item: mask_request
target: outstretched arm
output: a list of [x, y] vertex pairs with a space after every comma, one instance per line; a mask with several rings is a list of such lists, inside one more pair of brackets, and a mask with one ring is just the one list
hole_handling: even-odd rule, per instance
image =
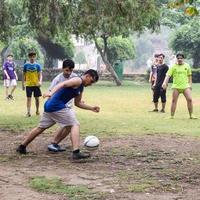
[[43, 94], [43, 98], [48, 97], [50, 97], [55, 93], [62, 88], [67, 87], [75, 87], [73, 88], [78, 87], [80, 86], [82, 82], [80, 78], [78, 77], [74, 77], [76, 78], [73, 78], [69, 80], [63, 81], [63, 82], [56, 85], [52, 90], [47, 92], [48, 93]]
[[85, 104], [85, 102], [81, 100], [82, 98], [82, 93], [76, 97], [75, 98], [74, 102], [75, 106], [76, 106], [82, 109], [94, 111], [92, 112], [99, 112], [100, 111], [100, 107], [96, 106], [92, 106]]

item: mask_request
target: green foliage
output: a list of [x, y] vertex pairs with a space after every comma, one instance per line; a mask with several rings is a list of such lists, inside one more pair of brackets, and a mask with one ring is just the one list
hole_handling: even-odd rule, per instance
[[172, 34], [170, 42], [170, 46], [172, 47], [175, 52], [181, 51], [181, 52], [185, 53], [188, 58], [192, 58], [193, 60], [193, 66], [195, 67], [200, 66], [200, 60], [199, 53], [198, 53], [200, 50], [200, 32], [199, 28], [200, 24], [199, 17], [195, 17], [197, 18], [194, 18], [188, 23], [180, 27]]
[[[123, 60], [121, 61], [132, 59], [135, 57], [135, 51], [133, 43], [134, 42], [130, 40], [132, 39], [126, 38], [121, 37], [123, 36], [119, 36], [117, 37], [110, 38], [108, 39], [107, 50], [107, 56], [108, 60], [111, 64], [112, 65], [118, 60]], [[100, 44], [101, 48], [103, 48], [103, 41], [104, 40], [100, 39], [98, 41]]]
[[80, 65], [81, 64], [85, 64], [86, 63], [86, 59], [85, 55], [83, 51], [81, 51], [77, 53], [74, 58], [75, 62], [79, 64]]
[[95, 36], [96, 37], [103, 36], [107, 37], [109, 36], [128, 35], [130, 31], [141, 31], [145, 29], [145, 26], [149, 28], [154, 29], [158, 23], [159, 12], [155, 5], [154, 1], [150, 0], [138, 1], [134, 0], [130, 1], [128, 0], [119, 2], [114, 0], [106, 1], [105, 0], [101, 1], [86, 0], [82, 0], [78, 5], [75, 18], [76, 23], [73, 24], [73, 28], [75, 33], [85, 37], [91, 39]]
[[21, 38], [16, 40], [15, 41], [14, 39], [10, 45], [10, 48], [13, 54], [15, 59], [19, 60], [23, 59], [24, 60], [28, 58], [28, 53], [30, 50], [34, 50], [37, 54], [37, 61], [38, 59], [40, 63], [43, 63], [43, 55], [40, 49], [40, 47], [39, 45], [34, 39], [30, 38]]

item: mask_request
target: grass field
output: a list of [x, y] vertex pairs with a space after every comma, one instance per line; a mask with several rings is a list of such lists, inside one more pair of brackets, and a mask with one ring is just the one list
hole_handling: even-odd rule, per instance
[[[4, 101], [4, 91], [2, 86], [0, 90], [0, 168], [0, 200], [15, 200], [22, 199], [31, 200], [35, 199], [42, 200], [117, 200], [167, 200], [182, 199], [186, 200], [199, 199], [200, 193], [199, 187], [200, 183], [200, 143], [199, 132], [199, 120], [189, 120], [185, 98], [180, 96], [175, 119], [168, 119], [171, 99], [171, 89], [168, 90], [168, 100], [166, 113], [157, 113], [147, 112], [153, 109], [152, 94], [148, 84], [126, 81], [122, 87], [117, 87], [111, 82], [100, 82], [94, 86], [85, 89], [83, 100], [92, 105], [98, 105], [102, 108], [100, 113], [95, 113], [76, 108], [77, 116], [81, 124], [81, 142], [86, 135], [94, 134], [100, 138], [100, 147], [95, 151], [91, 152], [91, 158], [83, 162], [74, 162], [71, 158], [71, 144], [68, 138], [62, 141], [61, 145], [67, 149], [63, 152], [55, 153], [48, 152], [47, 145], [51, 142], [56, 126], [48, 130], [29, 145], [27, 149], [29, 153], [23, 156], [16, 153], [16, 149], [31, 128], [38, 124], [39, 117], [34, 115], [35, 110], [32, 111], [33, 117], [25, 118], [26, 110], [26, 102], [25, 93], [18, 87], [14, 101]], [[199, 84], [194, 84], [193, 93], [195, 115], [200, 118], [200, 103]], [[47, 90], [49, 83], [45, 83], [42, 87], [43, 93]], [[81, 151], [87, 150], [81, 145]], [[41, 99], [42, 105], [45, 100]], [[41, 104], [41, 114], [43, 109]]]
[[[170, 134], [172, 133], [196, 136], [200, 135], [199, 131], [200, 127], [199, 120], [189, 120], [188, 115], [185, 98], [181, 95], [179, 99], [176, 115], [174, 120], [166, 119], [169, 115], [171, 99], [171, 91], [170, 86], [167, 93], [167, 101], [166, 113], [155, 113], [147, 112], [153, 109], [152, 96], [148, 83], [135, 83], [131, 81], [124, 81], [123, 86], [118, 87], [112, 82], [101, 81], [94, 86], [86, 88], [84, 93], [83, 100], [89, 104], [94, 105], [99, 105], [101, 108], [101, 112], [97, 114], [92, 112], [75, 108], [77, 112], [77, 116], [81, 124], [81, 131], [82, 135], [94, 134], [98, 136], [112, 136], [116, 135], [119, 136], [135, 134], [153, 134], [157, 133]], [[33, 117], [29, 118], [25, 118], [26, 110], [26, 103], [25, 92], [21, 90], [21, 84], [20, 82], [15, 94], [15, 101], [8, 101], [4, 100], [4, 90], [3, 85], [0, 89], [0, 109], [1, 113], [0, 118], [0, 125], [1, 129], [11, 130], [15, 132], [26, 131], [37, 125], [39, 117], [35, 116], [35, 109], [34, 102], [32, 102], [32, 111]], [[193, 89], [194, 111], [195, 115], [200, 118], [200, 97], [199, 88], [200, 84], [193, 84]], [[42, 87], [42, 92], [46, 91], [50, 83], [45, 83]], [[41, 99], [41, 113], [42, 113], [45, 100]], [[50, 129], [51, 133], [56, 127]]]

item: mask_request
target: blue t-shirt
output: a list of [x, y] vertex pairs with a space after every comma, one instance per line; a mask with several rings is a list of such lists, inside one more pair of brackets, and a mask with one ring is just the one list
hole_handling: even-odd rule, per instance
[[26, 82], [26, 86], [38, 86], [39, 80], [39, 75], [37, 75], [41, 72], [41, 68], [40, 64], [36, 63], [26, 63], [25, 65], [24, 63], [23, 71], [25, 74]]
[[65, 104], [75, 97], [79, 95], [83, 92], [83, 89], [84, 87], [82, 83], [78, 88], [66, 87], [59, 90], [50, 98], [45, 102], [44, 107], [44, 111], [47, 112], [53, 112], [58, 111], [64, 108], [66, 108], [66, 106]]

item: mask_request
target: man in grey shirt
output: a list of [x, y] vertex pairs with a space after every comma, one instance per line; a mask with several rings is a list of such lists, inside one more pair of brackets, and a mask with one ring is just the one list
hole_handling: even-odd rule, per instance
[[[51, 91], [57, 84], [77, 76], [77, 74], [73, 72], [74, 66], [75, 66], [73, 61], [69, 59], [67, 59], [63, 61], [63, 66], [62, 68], [63, 72], [57, 75], [53, 80], [49, 88], [49, 91]], [[65, 149], [61, 148], [59, 144], [70, 132], [71, 128], [77, 128], [75, 127], [71, 127], [71, 126], [69, 127], [59, 128], [52, 142], [48, 145], [48, 149], [49, 151], [58, 152], [65, 151]], [[67, 110], [68, 108], [69, 116], [72, 116], [75, 120], [75, 114], [73, 109], [72, 108], [73, 100], [70, 100], [66, 105]], [[72, 126], [76, 126], [78, 125], [74, 125]]]

